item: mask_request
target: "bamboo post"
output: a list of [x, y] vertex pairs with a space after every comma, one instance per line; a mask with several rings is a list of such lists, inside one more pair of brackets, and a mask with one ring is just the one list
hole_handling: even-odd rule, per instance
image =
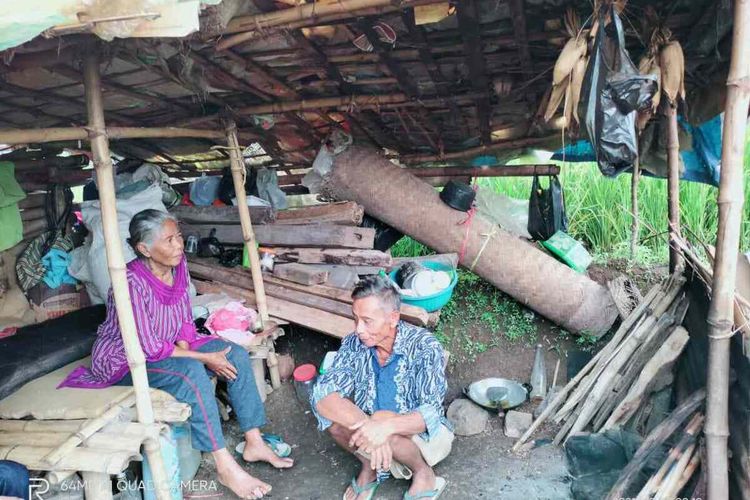
[[[84, 59], [84, 82], [88, 119], [88, 130], [97, 176], [106, 254], [118, 319], [135, 392], [138, 418], [141, 423], [150, 424], [154, 421], [144, 355], [139, 342], [131, 303], [121, 240], [119, 234], [113, 168], [105, 125], [99, 66], [99, 55], [98, 46], [89, 46]], [[162, 500], [171, 498], [163, 458], [157, 445], [148, 455], [153, 470], [157, 499]]]
[[631, 215], [632, 219], [631, 228], [630, 253], [631, 259], [635, 262], [639, 237], [639, 219], [638, 192], [638, 188], [640, 177], [640, 168], [639, 161], [636, 161], [633, 166], [633, 169], [631, 181]]
[[736, 272], [744, 196], [743, 191], [743, 162], [750, 95], [750, 0], [740, 0], [735, 3], [731, 62], [728, 77], [723, 134], [720, 182], [718, 194], [718, 226], [713, 277], [712, 297], [708, 315], [709, 339], [706, 421], [705, 431], [706, 439], [707, 485], [708, 499], [729, 499], [727, 446], [728, 430], [728, 398], [730, 359], [730, 342], [732, 333]]
[[226, 133], [230, 157], [232, 175], [245, 248], [249, 256], [254, 290], [256, 297], [256, 303], [261, 321], [262, 328], [269, 320], [267, 304], [256, 241], [250, 217], [244, 183], [245, 179], [245, 168], [238, 141], [236, 124], [232, 121], [228, 121], [226, 125]]
[[679, 169], [679, 141], [676, 102], [674, 105], [668, 104], [666, 112], [668, 124], [668, 141], [667, 148], [668, 170], [668, 207], [669, 229], [669, 241], [670, 273], [674, 273], [674, 271], [683, 265], [682, 259], [680, 254], [674, 243], [675, 238], [681, 236], [680, 221]]

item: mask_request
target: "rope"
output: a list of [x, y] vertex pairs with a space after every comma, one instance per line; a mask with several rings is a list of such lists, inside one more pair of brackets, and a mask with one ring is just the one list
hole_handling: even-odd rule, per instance
[[486, 237], [479, 251], [475, 257], [469, 269], [472, 273], [476, 264], [480, 258], [487, 245], [490, 240], [497, 232], [497, 225], [493, 225], [492, 230], [488, 233], [482, 233], [481, 236]]
[[[476, 209], [473, 205], [472, 207], [467, 213], [469, 216], [457, 225], [466, 225], [466, 229], [459, 254], [459, 263], [463, 261], [465, 254], [468, 242], [469, 231], [471, 227], [473, 219], [476, 213]], [[472, 189], [476, 192], [478, 188], [477, 183], [478, 178], [474, 178], [472, 185]], [[476, 257], [474, 262], [476, 264]], [[472, 264], [472, 270], [474, 265]], [[481, 249], [480, 252], [481, 255]]]

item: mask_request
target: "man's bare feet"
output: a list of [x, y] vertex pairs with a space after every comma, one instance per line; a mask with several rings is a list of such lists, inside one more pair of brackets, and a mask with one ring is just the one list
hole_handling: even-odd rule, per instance
[[268, 484], [248, 474], [231, 456], [224, 448], [213, 453], [217, 467], [218, 479], [220, 483], [230, 489], [241, 499], [258, 499], [262, 498], [271, 491], [272, 487]]
[[274, 451], [264, 442], [260, 439], [260, 443], [253, 439], [253, 443], [246, 441], [245, 448], [243, 452], [243, 459], [247, 462], [266, 462], [278, 469], [283, 469], [292, 467], [294, 463], [293, 459], [289, 458], [284, 458], [278, 457]]
[[413, 471], [412, 481], [409, 490], [409, 494], [413, 495], [435, 489], [436, 485], [436, 477], [431, 467], [425, 467], [417, 471]]
[[[360, 472], [356, 480], [357, 486], [363, 486], [376, 480], [378, 474], [367, 464], [363, 464]], [[366, 498], [371, 490], [368, 490], [357, 496], [350, 484], [345, 492], [344, 496], [345, 500], [362, 500]]]

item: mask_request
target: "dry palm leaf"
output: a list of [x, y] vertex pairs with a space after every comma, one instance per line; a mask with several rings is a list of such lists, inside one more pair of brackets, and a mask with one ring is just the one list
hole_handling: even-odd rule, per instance
[[659, 63], [661, 70], [662, 87], [671, 106], [675, 106], [679, 96], [683, 101], [685, 97], [684, 78], [684, 56], [681, 45], [676, 41], [671, 41], [662, 47], [659, 53]]
[[552, 86], [552, 90], [550, 96], [544, 116], [544, 121], [547, 122], [552, 118], [562, 102], [567, 90], [569, 83], [569, 79], [565, 79], [561, 84]]
[[578, 110], [583, 82], [589, 58], [585, 56], [579, 59], [573, 69], [570, 82], [570, 95], [571, 101], [570, 105], [572, 109], [572, 119], [578, 124], [580, 124], [580, 120], [578, 114]]
[[[580, 32], [580, 19], [573, 9], [568, 8], [564, 16], [564, 22], [566, 30], [571, 37], [566, 43], [557, 59], [553, 71], [553, 81], [551, 95], [544, 116], [544, 121], [549, 121], [556, 112], [561, 102], [565, 99], [564, 114], [566, 118], [566, 125], [570, 125], [572, 116], [577, 119], [577, 112], [574, 108], [577, 104], [580, 94], [580, 88], [585, 70], [586, 55], [588, 50], [586, 37]], [[576, 70], [582, 74], [577, 74], [573, 77]]]

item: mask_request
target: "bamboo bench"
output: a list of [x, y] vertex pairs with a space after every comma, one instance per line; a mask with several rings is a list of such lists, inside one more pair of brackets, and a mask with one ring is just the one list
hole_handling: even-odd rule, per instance
[[46, 480], [54, 486], [79, 471], [83, 477], [87, 500], [112, 499], [110, 476], [123, 472], [131, 462], [142, 460], [141, 448], [159, 447], [159, 437], [167, 428], [166, 423], [186, 421], [190, 415], [190, 406], [178, 402], [165, 392], [152, 389], [155, 424], [136, 423], [135, 396], [133, 387], [117, 386], [101, 389], [56, 388], [69, 372], [82, 364], [83, 360], [68, 365], [30, 382], [0, 402], [0, 459], [14, 460], [33, 470], [46, 472]]

